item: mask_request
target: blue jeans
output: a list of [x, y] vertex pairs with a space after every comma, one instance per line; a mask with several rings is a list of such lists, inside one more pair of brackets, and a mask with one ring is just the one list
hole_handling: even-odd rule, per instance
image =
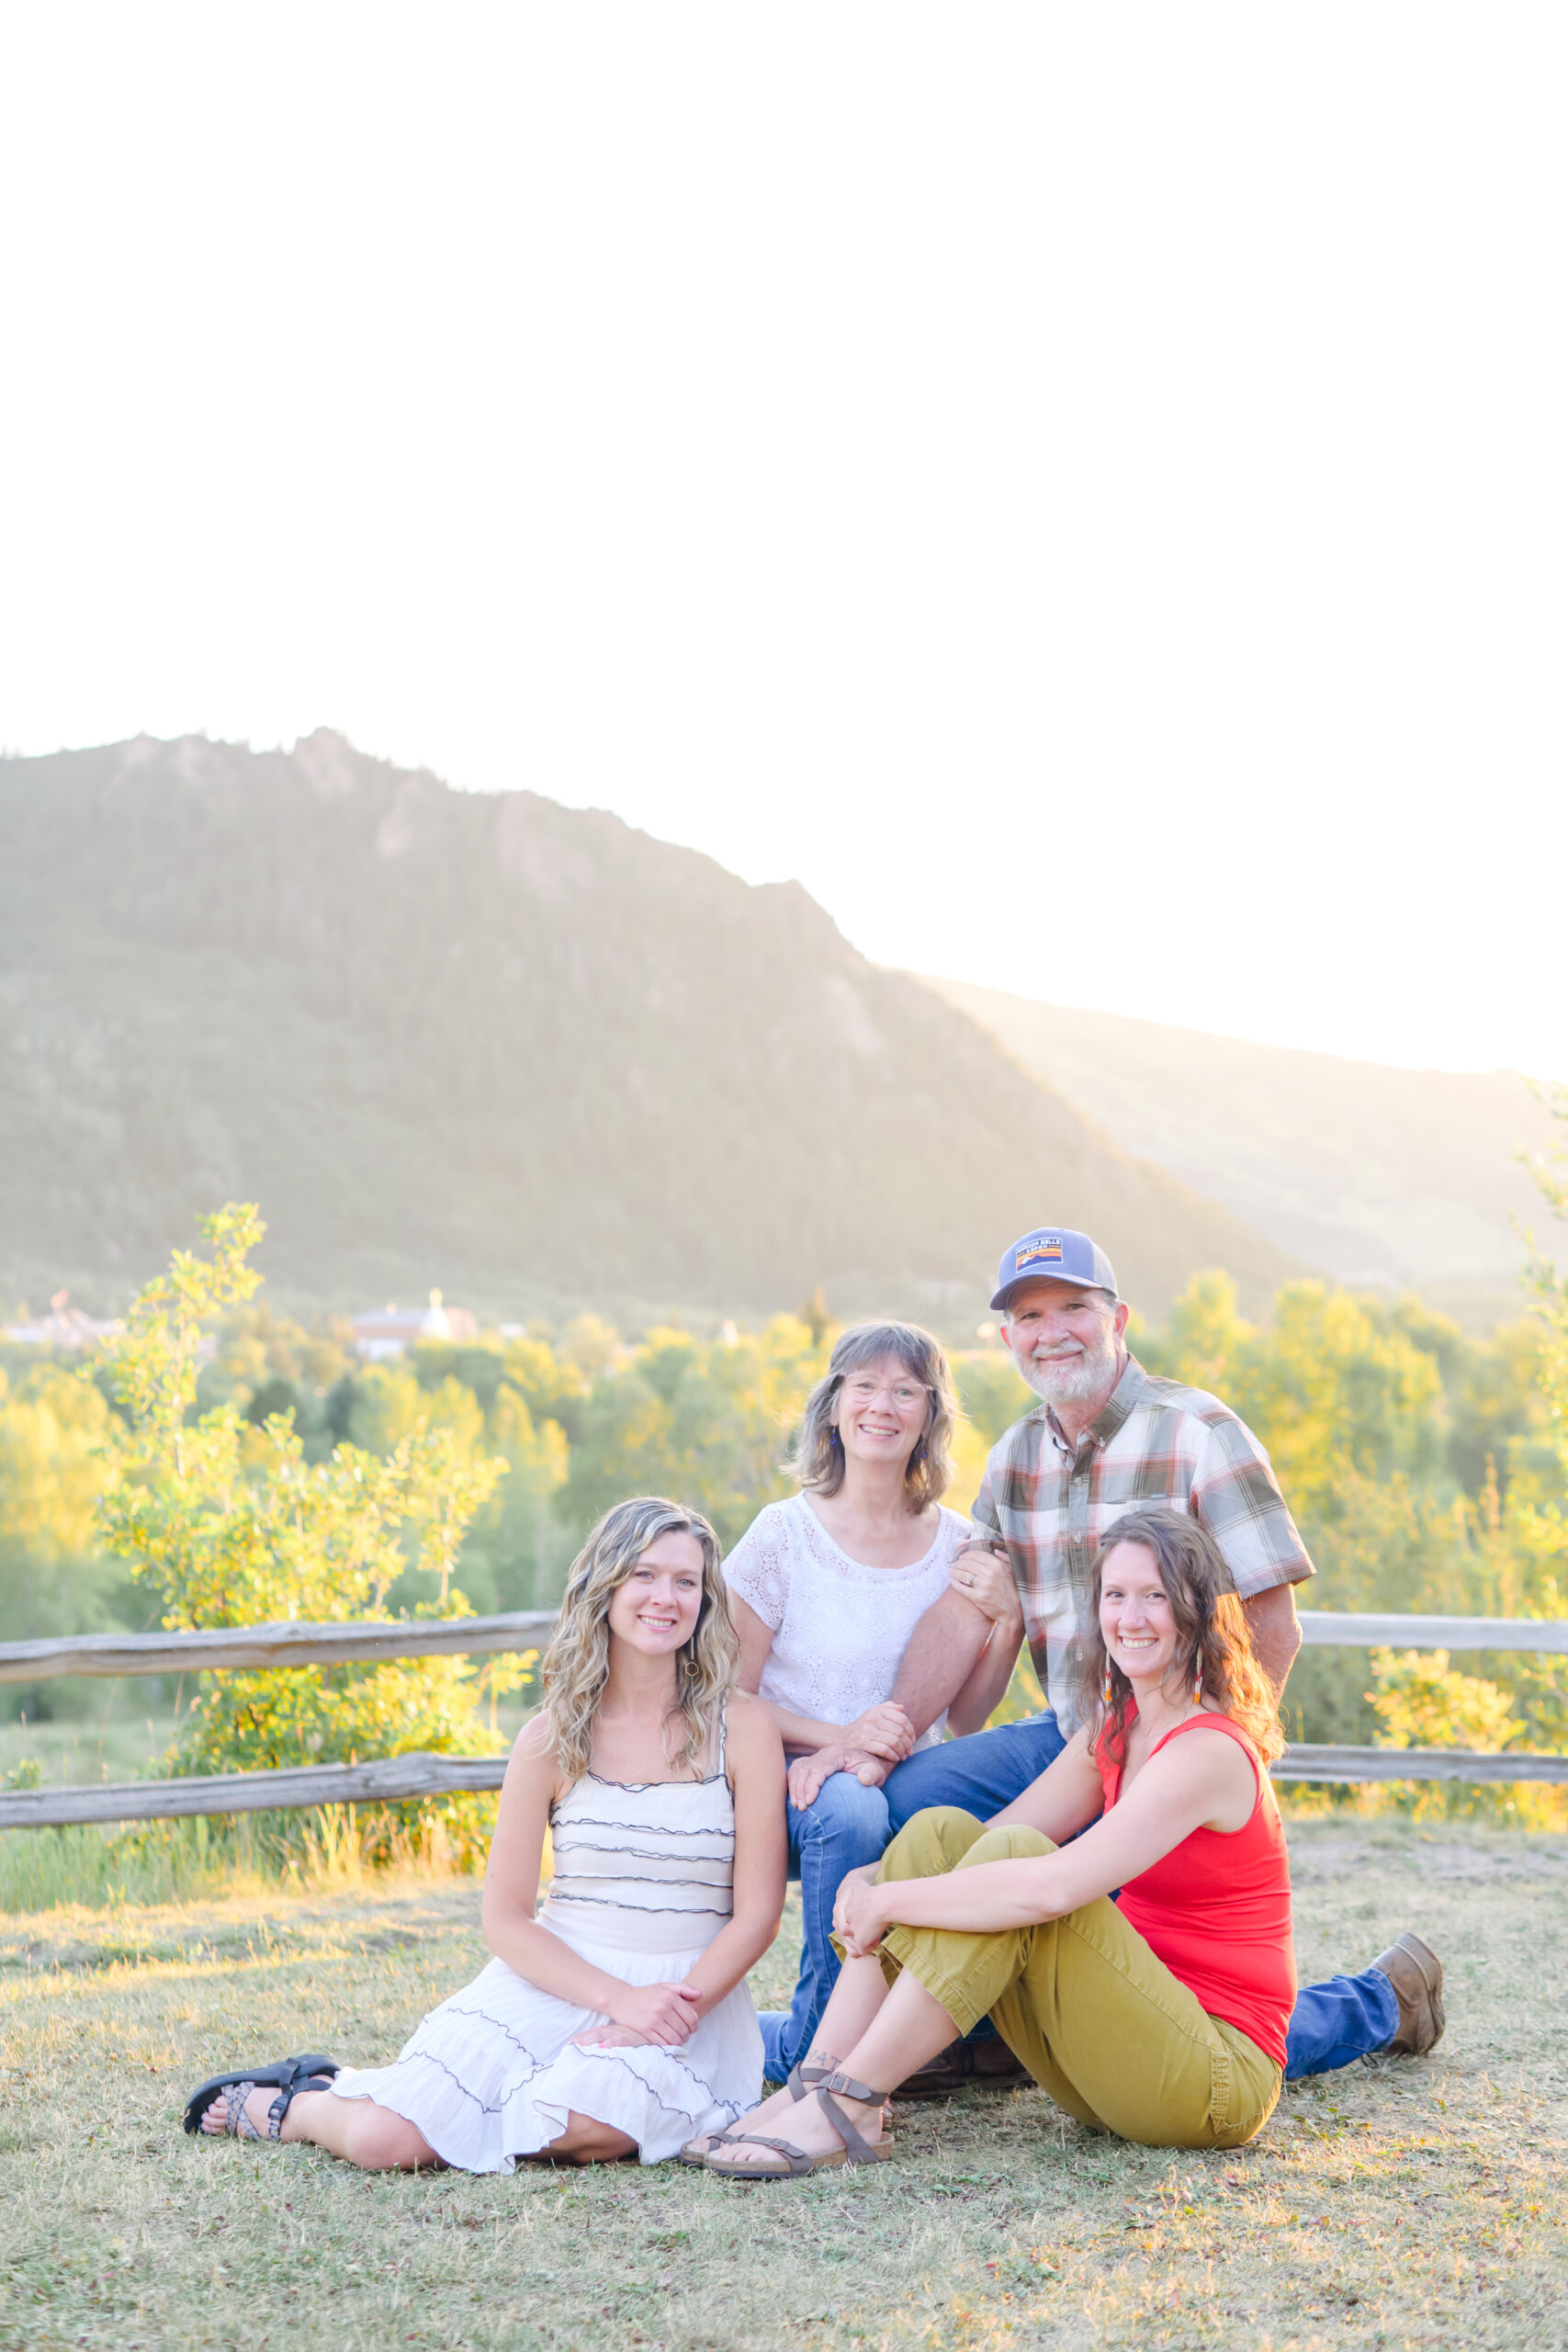
[[863, 1786], [852, 1774], [839, 1772], [829, 1777], [811, 1805], [802, 1811], [786, 1799], [790, 1875], [801, 1882], [803, 1941], [799, 1975], [789, 2010], [761, 2014], [767, 2079], [780, 2083], [807, 2052], [840, 1968], [830, 1941], [834, 1904], [839, 1885], [849, 1871], [879, 1860], [891, 1835], [886, 1791]]
[[[983, 1820], [1010, 1804], [1060, 1754], [1066, 1743], [1052, 1712], [919, 1752], [894, 1770], [885, 1785], [891, 1835], [918, 1812], [931, 1805], [958, 1805]], [[1385, 2047], [1398, 2030], [1398, 2002], [1389, 1977], [1374, 1966], [1353, 1977], [1339, 1976], [1300, 1991], [1287, 2034], [1286, 2079], [1336, 2070]]]
[[1066, 1743], [1050, 1710], [1037, 1716], [918, 1751], [891, 1771], [885, 1785], [891, 1837], [919, 1812], [931, 1806], [958, 1806], [984, 1821], [1010, 1804], [1060, 1755]]
[[1392, 1983], [1382, 1971], [1373, 1966], [1355, 1977], [1340, 1976], [1299, 1990], [1287, 2037], [1286, 2079], [1337, 2070], [1385, 2047], [1399, 2029], [1398, 2001]]

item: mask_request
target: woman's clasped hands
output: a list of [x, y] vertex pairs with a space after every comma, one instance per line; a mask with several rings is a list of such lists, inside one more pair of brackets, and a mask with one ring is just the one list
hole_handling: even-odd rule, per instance
[[891, 1700], [873, 1705], [844, 1729], [842, 1744], [846, 1749], [863, 1752], [880, 1759], [890, 1766], [903, 1760], [914, 1748], [918, 1736], [914, 1724], [902, 1706]]
[[644, 1986], [624, 1986], [608, 2021], [592, 2025], [571, 2038], [577, 2045], [599, 2049], [654, 2045], [675, 2049], [686, 2041], [701, 2020], [701, 1996], [695, 1988], [682, 1983], [657, 1983]]
[[834, 1905], [833, 1931], [847, 1958], [865, 1958], [874, 1952], [889, 1923], [881, 1905], [885, 1891], [877, 1883], [878, 1863], [868, 1864], [849, 1872], [840, 1883]]

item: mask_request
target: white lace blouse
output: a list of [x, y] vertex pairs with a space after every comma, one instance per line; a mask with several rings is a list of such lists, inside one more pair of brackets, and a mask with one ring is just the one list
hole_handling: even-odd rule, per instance
[[[728, 1585], [774, 1633], [761, 1680], [761, 1696], [789, 1712], [818, 1721], [846, 1724], [891, 1695], [901, 1660], [918, 1619], [948, 1588], [953, 1561], [971, 1534], [969, 1521], [945, 1508], [929, 1552], [912, 1566], [895, 1568], [866, 1566], [851, 1558], [829, 1533], [803, 1495], [764, 1508], [737, 1544], [724, 1566]], [[919, 1744], [928, 1746], [941, 1738], [944, 1716]]]

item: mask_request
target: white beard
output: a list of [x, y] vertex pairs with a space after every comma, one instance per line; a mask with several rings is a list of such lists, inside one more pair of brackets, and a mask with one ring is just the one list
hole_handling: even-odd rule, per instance
[[1116, 1358], [1116, 1341], [1108, 1326], [1095, 1349], [1066, 1363], [1042, 1363], [1032, 1357], [1018, 1366], [1030, 1389], [1051, 1404], [1077, 1402], [1097, 1393], [1113, 1370]]

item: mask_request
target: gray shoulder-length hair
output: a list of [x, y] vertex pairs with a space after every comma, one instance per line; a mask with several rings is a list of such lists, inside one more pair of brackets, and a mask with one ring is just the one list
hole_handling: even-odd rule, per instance
[[909, 1510], [917, 1515], [946, 1491], [953, 1473], [951, 1446], [959, 1409], [950, 1365], [941, 1343], [923, 1328], [901, 1322], [874, 1322], [850, 1327], [834, 1346], [828, 1372], [812, 1390], [784, 1466], [805, 1490], [830, 1496], [838, 1491], [844, 1478], [844, 1456], [836, 1428], [839, 1395], [847, 1376], [891, 1356], [928, 1392], [929, 1407], [924, 1429], [906, 1464], [905, 1484]]

